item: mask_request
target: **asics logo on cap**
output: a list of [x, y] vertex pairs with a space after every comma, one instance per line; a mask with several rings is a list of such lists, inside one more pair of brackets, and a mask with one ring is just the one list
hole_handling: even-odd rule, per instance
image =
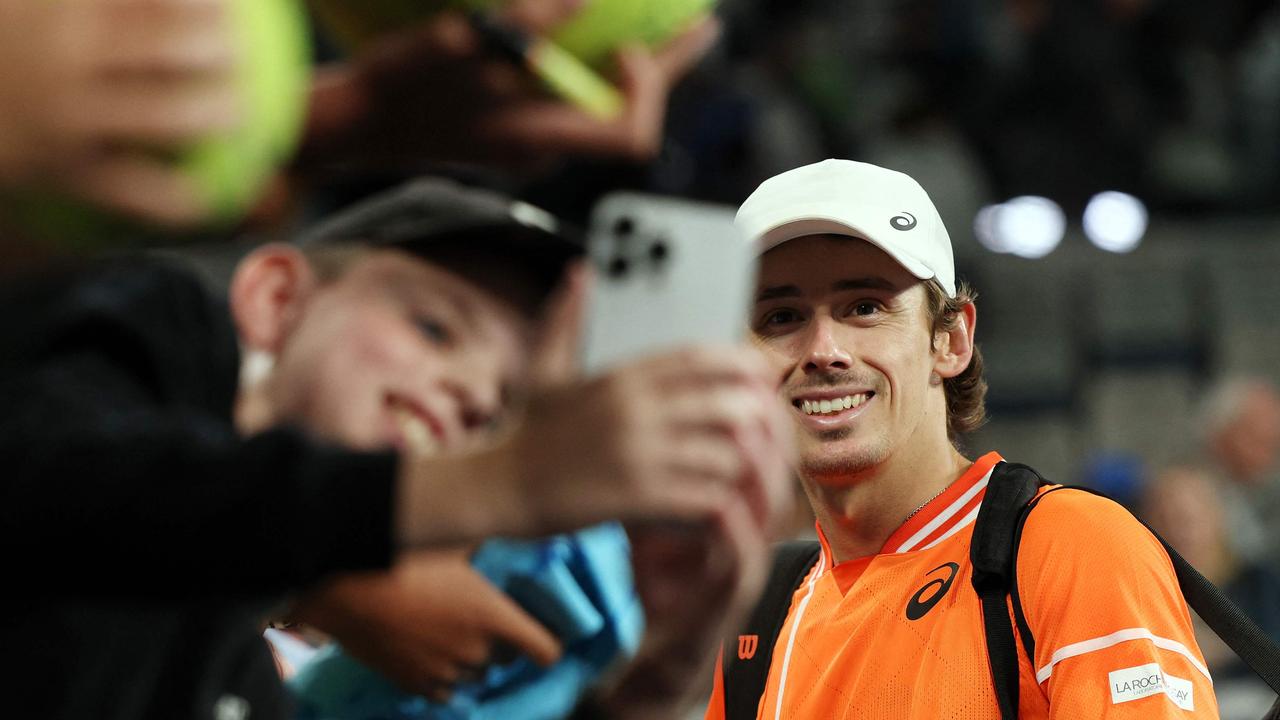
[[890, 225], [895, 229], [901, 231], [907, 231], [913, 229], [917, 224], [917, 219], [910, 213], [905, 211], [901, 214], [890, 219]]

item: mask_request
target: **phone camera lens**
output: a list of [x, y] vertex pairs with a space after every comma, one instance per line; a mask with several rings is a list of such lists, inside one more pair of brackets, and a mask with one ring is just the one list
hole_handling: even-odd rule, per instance
[[608, 274], [614, 278], [620, 278], [626, 275], [629, 269], [629, 263], [627, 259], [622, 257], [616, 257], [608, 264]]
[[623, 216], [617, 219], [614, 226], [614, 231], [617, 236], [630, 236], [634, 231], [635, 227], [635, 223], [632, 218]]
[[659, 240], [649, 247], [649, 256], [651, 261], [657, 264], [664, 262], [668, 258], [670, 253], [668, 244], [665, 241]]

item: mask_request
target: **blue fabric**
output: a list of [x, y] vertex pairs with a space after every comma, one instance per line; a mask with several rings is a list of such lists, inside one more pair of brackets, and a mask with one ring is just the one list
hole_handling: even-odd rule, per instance
[[491, 666], [478, 682], [460, 686], [448, 703], [440, 704], [400, 692], [389, 681], [332, 646], [321, 651], [288, 683], [298, 702], [300, 720], [550, 720], [568, 715], [580, 695], [618, 661], [633, 656], [643, 633], [643, 613], [634, 588], [627, 537], [620, 526], [612, 523], [540, 541], [493, 540], [482, 545], [471, 561], [476, 569], [542, 622], [560, 639], [565, 651], [562, 659], [550, 668], [540, 668], [524, 656], [504, 665]]

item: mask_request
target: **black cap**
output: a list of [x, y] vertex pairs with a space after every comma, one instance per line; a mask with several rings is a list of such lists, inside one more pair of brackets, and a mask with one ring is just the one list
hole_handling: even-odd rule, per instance
[[297, 241], [302, 247], [349, 244], [399, 248], [429, 260], [451, 264], [461, 255], [483, 259], [497, 266], [514, 267], [535, 279], [544, 296], [557, 284], [567, 262], [583, 254], [584, 247], [580, 234], [564, 226], [548, 212], [494, 191], [468, 186], [442, 178], [420, 178], [363, 200], [327, 218], [300, 235]]

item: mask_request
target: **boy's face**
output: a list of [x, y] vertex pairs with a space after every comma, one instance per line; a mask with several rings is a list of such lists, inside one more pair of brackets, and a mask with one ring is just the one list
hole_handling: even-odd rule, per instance
[[263, 387], [275, 421], [294, 423], [324, 438], [353, 447], [371, 449], [393, 446], [425, 453], [459, 449], [472, 434], [490, 428], [501, 411], [512, 386], [521, 380], [529, 348], [530, 322], [518, 308], [458, 276], [417, 257], [395, 250], [374, 250], [360, 256], [336, 280], [316, 285], [286, 318], [273, 371]]

